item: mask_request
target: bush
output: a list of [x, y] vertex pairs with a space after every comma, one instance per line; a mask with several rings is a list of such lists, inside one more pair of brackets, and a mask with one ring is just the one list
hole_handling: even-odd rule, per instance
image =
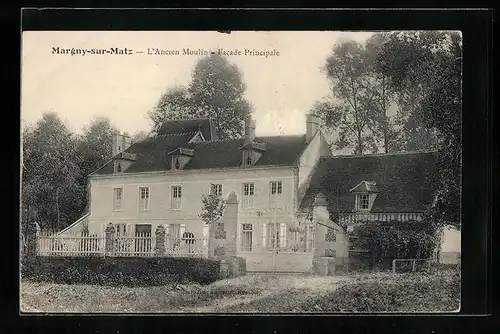
[[[437, 240], [436, 235], [426, 222], [410, 221], [401, 222], [397, 221], [386, 222], [380, 221], [366, 222], [356, 228], [350, 238], [352, 240], [351, 247], [358, 250], [365, 250], [370, 257], [358, 260], [366, 262], [364, 266], [370, 268], [377, 267], [381, 269], [388, 269], [392, 264], [392, 260], [398, 258], [402, 259], [429, 258], [435, 248]], [[355, 252], [352, 253], [356, 257]]]
[[168, 284], [174, 282], [185, 281], [196, 282], [202, 284], [209, 284], [219, 279], [219, 273], [220, 269], [218, 261], [200, 258], [130, 258], [74, 257], [37, 257], [36, 262], [22, 272], [22, 278], [30, 280], [66, 284], [85, 284], [115, 286], [151, 286]]

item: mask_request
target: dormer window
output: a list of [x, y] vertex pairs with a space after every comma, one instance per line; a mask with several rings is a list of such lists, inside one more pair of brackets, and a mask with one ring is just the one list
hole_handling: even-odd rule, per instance
[[252, 157], [249, 155], [248, 155], [246, 160], [246, 164], [248, 165], [252, 165]]
[[355, 202], [354, 205], [354, 211], [369, 211], [371, 210], [376, 198], [379, 191], [376, 182], [372, 181], [362, 181], [350, 190], [354, 195]]
[[117, 172], [121, 173], [120, 172], [122, 171], [121, 164], [119, 161], [117, 164]]
[[184, 168], [192, 158], [194, 155], [194, 151], [193, 149], [183, 148], [179, 147], [173, 151], [168, 153], [169, 156], [171, 156], [171, 167], [169, 167], [173, 170], [180, 170]]
[[358, 194], [355, 196], [357, 196], [356, 201], [358, 211], [359, 210], [369, 210], [369, 194]]

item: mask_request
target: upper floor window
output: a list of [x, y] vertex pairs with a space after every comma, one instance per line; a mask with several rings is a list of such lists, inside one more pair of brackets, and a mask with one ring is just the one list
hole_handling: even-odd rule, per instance
[[270, 204], [272, 207], [281, 205], [282, 195], [282, 181], [271, 181], [270, 184]]
[[252, 158], [250, 154], [249, 154], [246, 159], [246, 165], [252, 165]]
[[369, 194], [357, 194], [356, 199], [357, 206], [356, 206], [358, 210], [368, 210], [369, 208]]
[[139, 187], [139, 210], [141, 211], [145, 211], [149, 210], [149, 200], [150, 198], [149, 187]]
[[181, 186], [172, 186], [171, 191], [171, 209], [180, 209], [181, 207], [182, 194], [182, 190]]
[[211, 189], [210, 187], [211, 194], [213, 194], [217, 196], [222, 196], [222, 184], [211, 184]]
[[116, 211], [121, 210], [122, 206], [122, 202], [123, 190], [122, 188], [114, 188], [113, 191], [113, 210]]
[[246, 208], [250, 208], [254, 206], [254, 193], [255, 195], [254, 183], [243, 183], [243, 190], [242, 203], [242, 207]]

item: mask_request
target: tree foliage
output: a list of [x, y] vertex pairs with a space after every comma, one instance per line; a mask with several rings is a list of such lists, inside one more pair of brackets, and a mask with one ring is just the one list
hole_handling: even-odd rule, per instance
[[193, 71], [191, 81], [187, 87], [173, 87], [161, 96], [154, 109], [148, 113], [156, 131], [165, 119], [171, 119], [205, 117], [211, 117], [214, 122], [215, 131], [221, 140], [227, 139], [238, 138], [243, 135], [245, 117], [252, 112], [252, 106], [244, 97], [246, 87], [241, 72], [236, 65], [230, 63], [226, 58], [219, 55], [211, 55], [199, 60]]
[[220, 220], [224, 212], [226, 206], [224, 199], [220, 196], [213, 193], [207, 194], [202, 194], [202, 209], [200, 215], [200, 217], [206, 224], [210, 225]]

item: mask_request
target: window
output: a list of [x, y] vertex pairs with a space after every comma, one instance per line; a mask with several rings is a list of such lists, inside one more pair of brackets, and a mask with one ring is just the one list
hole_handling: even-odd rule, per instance
[[122, 163], [118, 162], [117, 167], [117, 172], [121, 172], [122, 171], [121, 164]]
[[182, 190], [181, 186], [172, 186], [171, 191], [171, 209], [179, 209], [181, 208]]
[[126, 224], [115, 224], [115, 232], [118, 237], [122, 236], [126, 236], [127, 232]]
[[222, 196], [222, 184], [211, 184], [211, 189], [210, 187], [211, 194], [213, 194], [217, 196]]
[[252, 159], [251, 155], [248, 155], [246, 159], [246, 164], [248, 165], [252, 165]]
[[113, 197], [113, 209], [114, 211], [118, 211], [121, 210], [122, 206], [122, 199], [123, 189], [121, 188], [114, 188], [113, 191], [114, 192]]
[[139, 207], [140, 211], [145, 211], [149, 210], [149, 187], [139, 187], [139, 199], [140, 199], [139, 203]]
[[368, 210], [369, 208], [369, 195], [367, 194], [358, 194], [357, 197], [357, 209], [360, 210]]
[[242, 207], [247, 208], [252, 208], [254, 205], [254, 183], [244, 183], [243, 186], [242, 206]]
[[179, 157], [175, 157], [174, 159], [175, 159], [174, 165], [174, 169], [180, 169], [180, 164]]
[[269, 197], [271, 207], [278, 207], [281, 205], [282, 197], [282, 181], [271, 181], [270, 184], [270, 199]]
[[241, 235], [241, 251], [252, 251], [253, 235], [253, 224], [244, 223], [242, 224]]

